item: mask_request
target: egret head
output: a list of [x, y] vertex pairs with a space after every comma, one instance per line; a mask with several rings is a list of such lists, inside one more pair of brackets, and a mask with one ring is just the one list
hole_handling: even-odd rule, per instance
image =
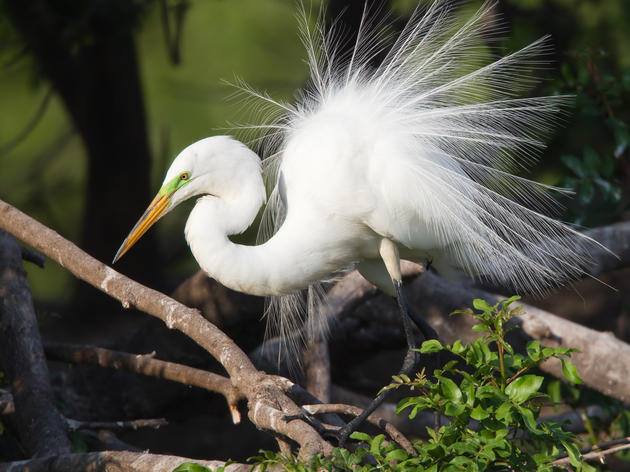
[[243, 144], [228, 136], [216, 136], [203, 139], [185, 148], [174, 160], [166, 174], [160, 190], [131, 231], [115, 255], [114, 263], [126, 253], [154, 223], [180, 203], [196, 195], [208, 194], [223, 198], [229, 198], [239, 191], [238, 183], [246, 175], [255, 173], [260, 177], [260, 162], [258, 156]]

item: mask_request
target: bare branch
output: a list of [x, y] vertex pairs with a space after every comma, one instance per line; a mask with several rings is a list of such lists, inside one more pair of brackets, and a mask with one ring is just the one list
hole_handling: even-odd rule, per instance
[[618, 269], [630, 266], [630, 221], [625, 221], [610, 225], [596, 228], [585, 231], [585, 234], [597, 241], [610, 251], [609, 253], [602, 248], [594, 247], [590, 255], [594, 261], [594, 265], [590, 269], [590, 274], [596, 276], [604, 272]]
[[[414, 457], [417, 453], [408, 439], [390, 423], [374, 414], [368, 416], [367, 421], [384, 430], [389, 436], [393, 440]], [[339, 404], [315, 404], [313, 405], [304, 405], [303, 409], [313, 415], [330, 413], [334, 413], [352, 416], [359, 416], [364, 410], [353, 405]]]
[[[381, 418], [390, 423], [404, 434], [416, 437], [428, 437], [427, 428], [433, 429], [436, 424], [436, 417], [434, 411], [419, 411], [412, 421], [407, 414], [396, 414], [397, 405], [393, 403], [385, 402], [374, 411], [374, 415]], [[331, 391], [332, 402], [350, 404], [361, 408], [365, 408], [371, 403], [372, 399], [333, 384]], [[446, 424], [446, 417], [444, 417], [440, 424]]]
[[[214, 471], [221, 467], [225, 466], [225, 462], [219, 461], [206, 461], [165, 455], [151, 454], [144, 452], [114, 451], [105, 451], [80, 454], [71, 454], [7, 463], [0, 463], [0, 472], [60, 472], [86, 470], [94, 471], [139, 472], [170, 472], [183, 463], [192, 462], [209, 467]], [[226, 472], [251, 472], [252, 465], [233, 463], [224, 468]]]
[[300, 457], [308, 457], [318, 453], [330, 453], [333, 447], [321, 438], [311, 426], [302, 421], [285, 421], [285, 416], [299, 414], [300, 410], [275, 384], [267, 375], [256, 370], [247, 356], [233, 341], [220, 330], [202, 317], [198, 311], [188, 308], [162, 293], [148, 288], [126, 277], [95, 259], [55, 232], [6, 203], [0, 200], [0, 227], [10, 232], [57, 262], [76, 276], [120, 301], [124, 308], [135, 307], [164, 321], [169, 328], [177, 329], [199, 344], [221, 363], [228, 373], [233, 385], [248, 399], [249, 419], [259, 427], [290, 438], [301, 446]]
[[54, 343], [46, 343], [44, 347], [48, 359], [75, 363], [94, 364], [107, 368], [113, 368], [168, 380], [192, 386], [198, 387], [221, 394], [225, 397], [234, 423], [237, 424], [242, 420], [236, 404], [244, 397], [232, 384], [228, 378], [214, 373], [180, 364], [160, 360], [153, 357], [155, 353], [142, 355], [126, 353], [92, 346], [77, 345]]
[[305, 347], [303, 354], [303, 363], [306, 380], [306, 390], [323, 402], [327, 404], [330, 400], [331, 377], [330, 379], [330, 362], [327, 339], [319, 335], [316, 339], [311, 339]]
[[[525, 313], [518, 319], [523, 331], [520, 341], [524, 343], [531, 339], [540, 340], [544, 345], [577, 348], [582, 352], [573, 354], [572, 359], [586, 385], [604, 394], [626, 402], [630, 401], [630, 364], [618, 360], [630, 358], [630, 346], [609, 333], [598, 332], [530, 305], [522, 304]], [[410, 306], [436, 329], [442, 342], [451, 343], [458, 339], [471, 343], [477, 335], [470, 329], [474, 321], [468, 317], [448, 317], [453, 310], [470, 307], [473, 298], [481, 298], [493, 302], [502, 297], [479, 289], [449, 283], [431, 272], [425, 272], [405, 287]], [[369, 291], [374, 287], [354, 271], [338, 282], [345, 287], [340, 293], [337, 311], [332, 311], [331, 316], [346, 313], [349, 306], [355, 307], [374, 295]], [[388, 297], [377, 297], [370, 308], [378, 312], [379, 316], [396, 309]], [[542, 365], [541, 369], [563, 380], [560, 361], [552, 359]], [[410, 263], [403, 265], [403, 274], [410, 275], [416, 274], [421, 270]]]
[[96, 442], [100, 443], [102, 450], [113, 451], [123, 451], [142, 452], [142, 449], [136, 447], [121, 440], [110, 430], [101, 430], [97, 431], [87, 430], [83, 430], [80, 434], [91, 439]]
[[[168, 424], [165, 419], [161, 418], [155, 419], [143, 419], [123, 421], [108, 422], [88, 421], [83, 421], [66, 418], [62, 418], [69, 431], [83, 430], [83, 434], [91, 436], [102, 443], [107, 449], [122, 450], [140, 450], [129, 444], [124, 443], [114, 436], [111, 429], [136, 429], [144, 427], [158, 428], [160, 426]], [[13, 398], [10, 393], [2, 393], [0, 396], [0, 415], [12, 415], [15, 411]], [[101, 431], [86, 431], [91, 429]]]
[[[580, 452], [582, 455], [582, 460], [602, 460], [607, 455], [613, 454], [630, 448], [630, 436], [593, 445], [589, 447], [581, 449]], [[569, 466], [570, 460], [567, 454], [563, 452], [562, 457], [550, 463], [551, 465], [564, 466]]]
[[[533, 339], [538, 339], [544, 344], [550, 346], [576, 348], [581, 351], [571, 356], [571, 361], [577, 366], [580, 376], [586, 385], [602, 393], [627, 403], [630, 399], [630, 366], [625, 360], [630, 359], [630, 345], [618, 339], [611, 333], [603, 333], [572, 322], [531, 306], [524, 306], [525, 313], [519, 316], [524, 333]], [[541, 365], [541, 369], [563, 380], [562, 367], [560, 360], [554, 358]]]
[[141, 419], [121, 421], [81, 421], [67, 418], [65, 421], [70, 431], [75, 431], [83, 429], [107, 429], [111, 430], [118, 429], [131, 429], [135, 430], [141, 428], [152, 428], [157, 429], [161, 426], [167, 425], [168, 423], [164, 418], [148, 419]]
[[23, 260], [30, 262], [36, 265], [41, 268], [44, 268], [45, 257], [42, 254], [24, 246], [21, 246], [21, 255]]
[[[524, 313], [517, 319], [523, 330], [515, 330], [511, 334], [521, 337], [522, 344], [533, 338], [545, 345], [580, 349], [580, 353], [574, 353], [571, 358], [586, 385], [604, 394], [626, 402], [630, 400], [630, 364], [619, 359], [630, 359], [630, 346], [609, 333], [599, 332], [529, 305], [522, 304]], [[462, 329], [466, 331], [469, 338], [472, 333], [466, 325], [471, 322], [463, 317], [450, 317], [446, 315], [456, 309], [469, 306], [473, 298], [482, 298], [492, 302], [497, 300], [501, 297], [483, 291], [450, 284], [432, 273], [426, 273], [409, 285], [410, 303], [433, 324], [438, 319], [436, 328], [444, 342], [452, 342], [463, 334]], [[541, 369], [563, 380], [560, 361], [554, 358], [541, 365]]]

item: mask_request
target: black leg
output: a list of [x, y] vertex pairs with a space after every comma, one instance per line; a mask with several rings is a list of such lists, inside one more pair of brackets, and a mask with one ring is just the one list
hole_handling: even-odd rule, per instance
[[[416, 351], [417, 345], [413, 333], [409, 308], [402, 289], [402, 281], [394, 281], [394, 285], [396, 290], [396, 297], [401, 315], [404, 330], [408, 348], [399, 375], [403, 375], [411, 376], [417, 371], [419, 366], [420, 354]], [[360, 415], [356, 417], [338, 432], [339, 446], [342, 447], [350, 435], [376, 408], [380, 406], [391, 392], [391, 390], [386, 390], [376, 397]], [[420, 317], [414, 313], [412, 316], [414, 321], [422, 333], [425, 339], [437, 339], [437, 333]]]

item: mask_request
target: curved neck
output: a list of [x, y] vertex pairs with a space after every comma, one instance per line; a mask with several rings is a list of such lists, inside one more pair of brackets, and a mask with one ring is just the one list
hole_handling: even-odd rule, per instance
[[287, 219], [278, 232], [264, 244], [256, 246], [246, 246], [233, 243], [227, 236], [244, 231], [253, 221], [264, 200], [260, 198], [260, 192], [265, 192], [262, 180], [259, 175], [260, 182], [255, 185], [244, 185], [236, 198], [225, 199], [209, 196], [200, 198], [191, 213], [186, 226], [186, 238], [193, 254], [202, 269], [209, 275], [227, 287], [243, 292], [256, 295], [279, 295], [295, 292], [324, 277], [338, 268], [340, 262], [339, 258], [331, 257], [331, 250], [324, 241], [314, 245], [309, 235], [304, 233], [304, 225], [299, 221], [290, 223]]

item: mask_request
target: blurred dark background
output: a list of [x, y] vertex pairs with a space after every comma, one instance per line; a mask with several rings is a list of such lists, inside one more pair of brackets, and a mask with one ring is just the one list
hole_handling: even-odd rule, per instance
[[[229, 133], [230, 124], [252, 122], [251, 110], [229, 97], [235, 91], [221, 81], [239, 78], [279, 99], [290, 100], [307, 79], [304, 49], [298, 39], [295, 1], [275, 0], [0, 0], [0, 197], [58, 232], [107, 264], [158, 188], [173, 157], [185, 146], [208, 135]], [[573, 108], [567, 113], [531, 177], [548, 184], [565, 186], [575, 191], [561, 217], [581, 227], [603, 225], [626, 219], [630, 192], [630, 132], [627, 126], [630, 116], [630, 4], [625, 0], [500, 0], [495, 8], [506, 24], [505, 37], [491, 54], [503, 54], [520, 48], [549, 33], [555, 49], [536, 73], [541, 80], [530, 94], [569, 94], [575, 97]], [[144, 322], [143, 315], [125, 313], [106, 296], [78, 281], [52, 262], [43, 270], [26, 264], [44, 335], [62, 341], [110, 343]], [[184, 241], [183, 228], [190, 206], [183, 205], [154, 227], [115, 268], [154, 288], [169, 293], [198, 269]], [[341, 18], [351, 33], [363, 10], [363, 0], [328, 0], [328, 15]], [[385, 12], [390, 12], [404, 20], [419, 2], [412, 0], [377, 0]], [[137, 353], [155, 348], [145, 341], [154, 335], [150, 329], [129, 339]], [[482, 3], [468, 0], [460, 7], [462, 19]], [[263, 304], [255, 302], [247, 309], [256, 317]], [[321, 3], [313, 0], [313, 11], [318, 12]]]

